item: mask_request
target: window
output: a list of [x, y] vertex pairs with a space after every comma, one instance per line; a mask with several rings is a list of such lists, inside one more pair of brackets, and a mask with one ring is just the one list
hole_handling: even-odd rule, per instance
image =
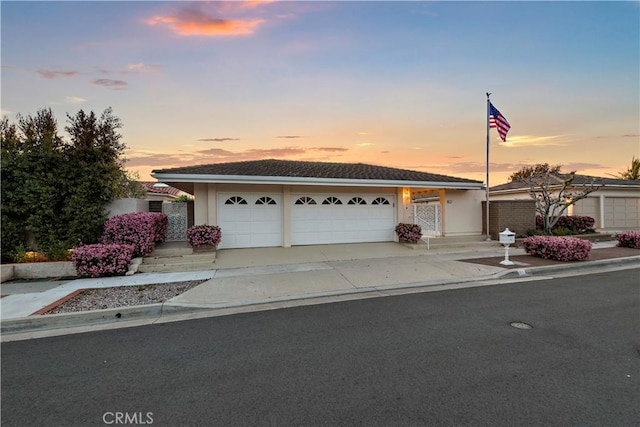
[[377, 197], [379, 198], [374, 199], [372, 203], [374, 205], [390, 205], [390, 203], [386, 198], [382, 197]]
[[328, 197], [321, 203], [324, 205], [342, 205], [342, 201], [336, 197], [332, 196]]
[[348, 204], [351, 205], [366, 205], [366, 201], [363, 198], [359, 197], [353, 197], [353, 198], [349, 200]]
[[275, 205], [277, 204], [275, 200], [273, 198], [266, 196], [258, 198], [255, 204], [258, 205]]
[[225, 205], [247, 205], [247, 201], [243, 198], [239, 196], [233, 196], [226, 200]]
[[295, 205], [315, 205], [317, 204], [315, 200], [312, 198], [307, 196], [303, 196], [296, 200]]

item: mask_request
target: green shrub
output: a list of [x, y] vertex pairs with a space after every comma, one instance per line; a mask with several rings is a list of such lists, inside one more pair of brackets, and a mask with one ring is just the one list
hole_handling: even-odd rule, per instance
[[555, 236], [566, 236], [575, 234], [575, 232], [568, 228], [564, 227], [556, 227], [552, 229], [552, 234]]

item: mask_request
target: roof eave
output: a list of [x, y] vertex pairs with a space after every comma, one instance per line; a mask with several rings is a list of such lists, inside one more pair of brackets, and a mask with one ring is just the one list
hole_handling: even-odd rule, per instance
[[151, 174], [154, 178], [164, 182], [220, 183], [231, 184], [265, 184], [288, 185], [316, 185], [378, 187], [397, 187], [434, 188], [454, 189], [475, 190], [484, 188], [483, 183], [479, 182], [448, 182], [426, 181], [391, 180], [353, 179], [331, 178], [296, 177], [268, 176], [222, 175], [186, 174], [169, 174], [156, 172]]

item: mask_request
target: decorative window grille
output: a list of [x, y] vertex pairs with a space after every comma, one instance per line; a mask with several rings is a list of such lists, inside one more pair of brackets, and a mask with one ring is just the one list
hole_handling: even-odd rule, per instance
[[348, 205], [365, 205], [367, 204], [365, 200], [363, 198], [359, 197], [353, 197], [353, 198], [349, 200]]
[[233, 196], [226, 200], [225, 205], [247, 205], [247, 201], [243, 198], [240, 196]]
[[342, 201], [339, 198], [332, 196], [328, 197], [321, 203], [324, 205], [342, 205]]
[[275, 200], [273, 198], [266, 196], [265, 196], [257, 199], [255, 204], [258, 205], [275, 205], [277, 204]]
[[373, 200], [372, 205], [390, 205], [390, 203], [386, 198], [382, 197], [377, 197], [377, 198]]
[[312, 198], [307, 196], [303, 196], [296, 200], [295, 205], [315, 205], [317, 204], [315, 200]]

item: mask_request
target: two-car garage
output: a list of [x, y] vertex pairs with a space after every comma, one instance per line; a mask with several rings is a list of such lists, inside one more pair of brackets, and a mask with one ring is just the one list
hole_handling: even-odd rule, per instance
[[217, 211], [218, 223], [222, 230], [223, 236], [220, 248], [231, 248], [283, 246], [285, 217], [290, 218], [289, 227], [290, 245], [297, 245], [393, 241], [394, 237], [395, 217], [395, 194], [383, 194], [337, 193], [292, 193], [286, 196], [276, 193], [218, 193], [217, 202]]

